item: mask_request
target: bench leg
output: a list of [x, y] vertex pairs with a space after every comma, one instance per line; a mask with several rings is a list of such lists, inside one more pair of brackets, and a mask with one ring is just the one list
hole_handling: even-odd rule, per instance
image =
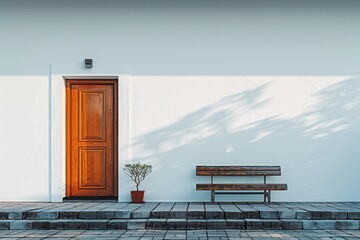
[[264, 190], [264, 203], [267, 203], [265, 202], [270, 203], [271, 203], [271, 191], [269, 190]]
[[215, 192], [213, 189], [211, 192], [211, 203], [215, 203]]
[[269, 189], [268, 194], [268, 198], [267, 196], [268, 200], [268, 203], [271, 203], [271, 191]]
[[264, 190], [264, 203], [266, 203], [267, 199], [267, 192], [268, 191]]

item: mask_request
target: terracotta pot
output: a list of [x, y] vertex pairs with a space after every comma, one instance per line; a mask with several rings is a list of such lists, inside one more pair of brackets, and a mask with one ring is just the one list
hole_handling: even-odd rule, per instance
[[146, 191], [131, 191], [132, 204], [133, 203], [143, 203], [144, 201], [144, 192]]

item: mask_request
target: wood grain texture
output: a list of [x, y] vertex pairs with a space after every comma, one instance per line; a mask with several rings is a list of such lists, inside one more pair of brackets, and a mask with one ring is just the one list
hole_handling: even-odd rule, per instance
[[279, 166], [197, 166], [196, 169], [196, 175], [199, 176], [280, 176], [281, 174], [281, 167]]
[[196, 190], [230, 190], [228, 191], [237, 190], [287, 190], [287, 184], [197, 184], [196, 186]]
[[117, 81], [111, 80], [67, 80], [66, 90], [67, 90], [67, 127], [66, 131], [67, 135], [66, 190], [66, 196], [70, 197], [87, 196], [97, 196], [112, 197], [117, 195]]

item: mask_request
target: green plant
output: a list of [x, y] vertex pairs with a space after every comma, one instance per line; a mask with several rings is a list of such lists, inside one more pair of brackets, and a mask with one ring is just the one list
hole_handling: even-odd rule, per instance
[[139, 191], [139, 187], [140, 183], [144, 180], [146, 176], [150, 174], [152, 171], [152, 166], [148, 164], [142, 164], [139, 162], [140, 163], [130, 164], [125, 164], [125, 166], [123, 169], [126, 174], [135, 182], [137, 191]]

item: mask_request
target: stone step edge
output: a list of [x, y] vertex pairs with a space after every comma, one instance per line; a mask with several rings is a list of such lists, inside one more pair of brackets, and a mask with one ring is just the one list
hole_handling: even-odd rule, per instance
[[56, 211], [45, 211], [41, 212], [31, 211], [26, 212], [0, 212], [0, 220], [47, 220], [70, 219], [79, 219], [83, 220], [90, 219], [146, 219], [150, 218], [163, 219], [227, 219], [285, 219], [312, 220], [360, 220], [360, 212], [338, 212], [334, 213], [328, 212], [286, 212], [264, 211], [260, 211], [255, 214], [248, 214], [222, 213], [210, 211], [206, 212], [173, 212], [161, 212], [157, 211], [149, 212], [112, 211], [66, 211], [62, 212]]
[[149, 219], [110, 219], [74, 220], [65, 219], [57, 220], [0, 220], [0, 230], [127, 230], [148, 229], [181, 230], [217, 230], [230, 229], [257, 230], [261, 229], [272, 230], [360, 230], [360, 220], [304, 220], [284, 219], [280, 220], [276, 219], [226, 219], [165, 219]]

